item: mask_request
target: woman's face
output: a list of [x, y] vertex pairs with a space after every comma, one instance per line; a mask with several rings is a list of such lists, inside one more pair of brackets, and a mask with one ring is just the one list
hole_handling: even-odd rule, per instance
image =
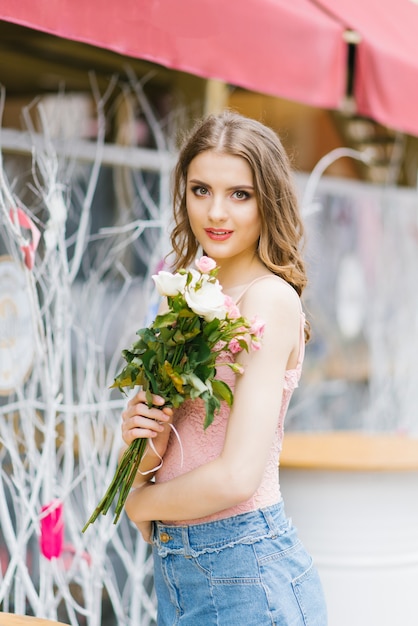
[[207, 255], [218, 261], [227, 259], [242, 260], [253, 257], [258, 245], [261, 229], [261, 220], [256, 199], [252, 172], [248, 163], [244, 158], [207, 150], [195, 157], [189, 165], [186, 186], [186, 207], [191, 228], [196, 238]]

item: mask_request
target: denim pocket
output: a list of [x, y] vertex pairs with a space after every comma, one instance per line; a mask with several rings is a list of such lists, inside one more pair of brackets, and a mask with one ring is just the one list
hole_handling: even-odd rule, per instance
[[311, 562], [309, 568], [301, 575], [295, 578], [292, 582], [292, 587], [303, 617], [304, 626], [327, 626], [327, 616], [325, 600], [320, 579], [316, 569]]
[[195, 564], [211, 581], [212, 585], [256, 584], [260, 582], [258, 566], [254, 553], [253, 545], [243, 544], [237, 544], [232, 547], [226, 547], [217, 552], [210, 552], [202, 553], [197, 556], [190, 559], [190, 562]]

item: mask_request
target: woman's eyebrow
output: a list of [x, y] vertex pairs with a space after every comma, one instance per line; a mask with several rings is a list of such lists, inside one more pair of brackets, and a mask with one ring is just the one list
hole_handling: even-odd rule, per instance
[[[243, 189], [254, 190], [254, 186], [253, 185], [245, 184], [237, 184], [231, 186], [226, 189], [231, 190], [239, 190]], [[206, 187], [211, 188], [210, 184], [205, 182], [198, 179], [190, 179], [188, 182], [191, 184], [197, 184], [203, 186], [201, 187]]]
[[189, 178], [188, 183], [198, 184], [202, 186], [209, 187], [211, 186], [207, 183], [198, 179], [190, 179]]
[[254, 186], [253, 185], [243, 184], [241, 185], [235, 185], [228, 188], [228, 189], [233, 190], [243, 190], [247, 189], [250, 190], [254, 190]]

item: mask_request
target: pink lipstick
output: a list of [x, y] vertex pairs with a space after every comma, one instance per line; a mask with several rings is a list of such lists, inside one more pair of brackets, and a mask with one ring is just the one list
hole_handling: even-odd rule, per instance
[[223, 241], [229, 238], [233, 233], [234, 232], [230, 230], [220, 229], [216, 229], [207, 228], [205, 231], [209, 238], [216, 241]]

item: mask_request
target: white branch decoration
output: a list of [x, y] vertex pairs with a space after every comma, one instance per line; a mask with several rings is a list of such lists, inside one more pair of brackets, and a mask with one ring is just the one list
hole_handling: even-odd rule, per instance
[[[0, 538], [1, 544], [0, 603], [3, 610], [64, 621], [73, 625], [99, 626], [105, 624], [148, 626], [155, 623], [156, 613], [149, 548], [125, 517], [114, 527], [111, 516], [104, 517], [83, 535], [81, 529], [113, 475], [120, 445], [120, 414], [127, 401], [108, 389], [120, 365], [120, 348], [130, 342], [148, 314], [152, 293], [147, 277], [165, 255], [166, 218], [169, 201], [169, 175], [172, 162], [164, 136], [138, 84], [130, 96], [137, 99], [162, 151], [151, 151], [150, 170], [158, 183], [157, 200], [149, 191], [141, 172], [127, 171], [135, 186], [134, 211], [126, 207], [118, 219], [92, 233], [92, 206], [98, 187], [103, 153], [111, 154], [104, 143], [106, 106], [116, 87], [116, 80], [111, 80], [105, 94], [101, 96], [93, 76], [92, 85], [98, 128], [95, 154], [91, 165], [77, 166], [68, 147], [60, 153], [56, 137], [50, 137], [47, 118], [41, 101], [25, 111], [26, 126], [33, 141], [31, 191], [34, 205], [27, 208], [8, 182], [7, 162], [0, 161], [0, 213], [2, 262], [0, 268], [14, 267], [22, 278], [22, 288], [29, 306], [26, 325], [15, 329], [32, 339], [27, 349], [32, 357], [30, 372], [0, 398]], [[19, 207], [43, 233], [32, 270], [23, 266], [21, 248], [31, 243], [31, 238], [9, 212]], [[40, 548], [40, 542], [52, 538], [40, 531], [53, 515], [57, 515], [62, 505], [64, 527], [53, 526], [54, 537], [63, 528], [63, 543], [57, 556], [47, 557]], [[3, 350], [0, 331], [0, 372], [12, 352]], [[145, 277], [131, 267], [137, 257], [145, 267]], [[35, 132], [34, 113], [41, 122], [41, 133]], [[0, 273], [0, 319], [2, 315], [2, 285]], [[76, 180], [68, 180], [69, 169], [75, 172]], [[117, 166], [124, 162], [117, 152]], [[85, 177], [78, 189], [77, 177]], [[6, 327], [14, 328], [14, 317]], [[12, 367], [20, 370], [17, 360]]]

